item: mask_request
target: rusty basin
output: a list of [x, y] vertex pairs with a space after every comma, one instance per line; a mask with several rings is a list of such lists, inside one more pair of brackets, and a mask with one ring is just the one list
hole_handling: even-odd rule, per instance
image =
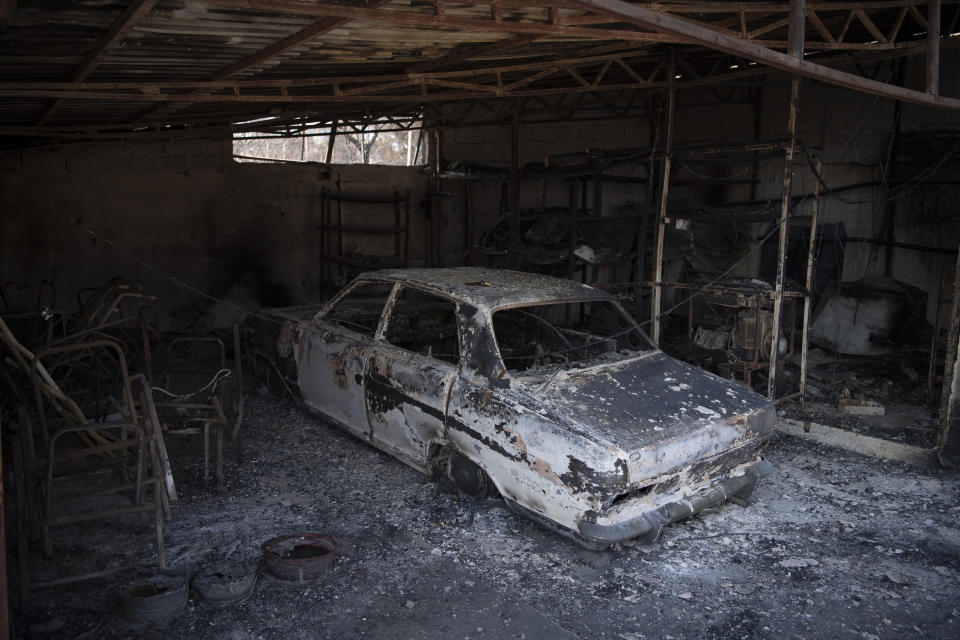
[[333, 537], [315, 533], [300, 533], [276, 537], [261, 544], [262, 555], [265, 568], [275, 577], [291, 581], [307, 581], [315, 579], [327, 570], [337, 546]]

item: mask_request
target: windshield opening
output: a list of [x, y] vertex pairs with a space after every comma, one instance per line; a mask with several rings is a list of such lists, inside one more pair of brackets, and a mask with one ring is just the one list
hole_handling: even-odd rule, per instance
[[501, 310], [493, 313], [493, 328], [504, 365], [509, 372], [532, 375], [548, 369], [572, 369], [625, 359], [651, 346], [632, 320], [612, 301], [591, 301], [562, 303], [519, 307]]

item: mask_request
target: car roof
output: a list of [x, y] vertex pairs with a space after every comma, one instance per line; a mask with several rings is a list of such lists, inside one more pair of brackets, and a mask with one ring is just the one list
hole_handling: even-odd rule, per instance
[[610, 300], [614, 297], [606, 292], [587, 285], [555, 277], [509, 270], [469, 267], [386, 269], [361, 274], [357, 279], [373, 279], [397, 281], [427, 288], [484, 309], [568, 300]]

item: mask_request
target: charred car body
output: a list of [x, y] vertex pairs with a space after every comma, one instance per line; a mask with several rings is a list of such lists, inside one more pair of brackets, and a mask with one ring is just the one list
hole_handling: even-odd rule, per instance
[[510, 271], [469, 268], [383, 270], [361, 275], [324, 306], [273, 309], [283, 328], [259, 349], [274, 360], [273, 371], [286, 373], [308, 408], [424, 473], [445, 473], [462, 492], [478, 498], [499, 493], [510, 506], [594, 549], [637, 538], [652, 543], [664, 525], [726, 500], [745, 501], [770, 467], [757, 453], [772, 431], [775, 415], [771, 402], [747, 389], [672, 358], [655, 348], [609, 293], [566, 280]]

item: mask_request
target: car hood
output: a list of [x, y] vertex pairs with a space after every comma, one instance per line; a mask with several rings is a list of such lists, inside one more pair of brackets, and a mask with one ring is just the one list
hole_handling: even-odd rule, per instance
[[573, 420], [593, 439], [619, 448], [630, 456], [631, 482], [660, 475], [683, 465], [689, 465], [734, 450], [754, 450], [774, 428], [775, 410], [772, 403], [764, 397], [742, 386], [656, 351], [619, 363], [560, 373], [532, 393], [540, 402], [548, 404], [553, 412]]

